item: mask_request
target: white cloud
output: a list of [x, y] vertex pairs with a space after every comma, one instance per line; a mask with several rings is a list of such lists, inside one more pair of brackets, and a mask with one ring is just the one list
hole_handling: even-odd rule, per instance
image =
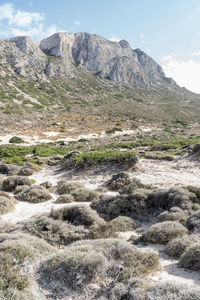
[[77, 26], [78, 26], [82, 23], [80, 21], [76, 21], [73, 23]]
[[178, 55], [172, 54], [174, 55], [169, 55], [163, 58], [163, 66], [162, 66], [164, 71], [168, 77], [172, 77], [180, 86], [185, 87], [190, 90], [197, 93], [200, 93], [200, 62], [199, 62], [192, 58], [185, 59], [181, 58], [182, 59], [178, 58]]
[[0, 35], [4, 37], [14, 36], [19, 35], [29, 35], [34, 38], [41, 39], [57, 32], [64, 31], [55, 25], [45, 26], [45, 18], [44, 14], [36, 12], [30, 12], [18, 10], [10, 3], [5, 4], [0, 6]]
[[140, 39], [144, 39], [144, 34], [141, 34], [139, 35]]
[[9, 19], [9, 24], [14, 25], [21, 27], [31, 26], [29, 25], [33, 24], [38, 24], [39, 22], [44, 20], [44, 16], [43, 14], [27, 12], [19, 11], [19, 10], [14, 14], [13, 14], [12, 18]]
[[2, 20], [6, 19], [11, 20], [13, 16], [14, 12], [14, 9], [12, 4], [11, 3], [7, 3], [5, 4], [0, 6], [0, 20]]
[[200, 51], [195, 51], [197, 52], [193, 52], [192, 55], [193, 56], [200, 57]]
[[119, 42], [121, 39], [118, 37], [114, 36], [110, 38], [110, 41], [117, 42]]

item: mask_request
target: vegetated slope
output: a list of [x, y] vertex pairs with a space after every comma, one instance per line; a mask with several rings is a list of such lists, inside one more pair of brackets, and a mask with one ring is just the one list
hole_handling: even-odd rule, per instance
[[[69, 55], [67, 46], [69, 42], [65, 35], [57, 34], [42, 41], [40, 48], [38, 42], [33, 42], [29, 37], [19, 37], [9, 40], [1, 40], [0, 45], [1, 50], [0, 61], [0, 112], [2, 121], [0, 126], [10, 125], [14, 122], [31, 121], [33, 126], [37, 124], [44, 127], [52, 124], [52, 118], [56, 121], [60, 119], [61, 123], [66, 119], [62, 116], [70, 117], [75, 114], [79, 114], [100, 116], [104, 116], [102, 124], [117, 117], [123, 122], [128, 121], [134, 126], [144, 122], [158, 123], [163, 122], [198, 122], [200, 110], [199, 106], [200, 96], [179, 87], [170, 79], [166, 78], [159, 65], [141, 51], [132, 49], [123, 41], [117, 44], [96, 36], [91, 35], [93, 49], [88, 51], [89, 56], [81, 58], [84, 52], [85, 42], [89, 43], [84, 34], [77, 36], [83, 40], [75, 47], [70, 45], [72, 54]], [[107, 72], [107, 64], [113, 67], [113, 55], [119, 53], [120, 66], [115, 68], [115, 75]], [[140, 81], [131, 80], [134, 72], [140, 75]], [[127, 52], [127, 61], [123, 63], [123, 54]], [[131, 55], [135, 57], [134, 65], [133, 63]], [[106, 58], [101, 58], [105, 52]], [[103, 54], [96, 50], [100, 49]], [[121, 73], [121, 77], [116, 74]]]

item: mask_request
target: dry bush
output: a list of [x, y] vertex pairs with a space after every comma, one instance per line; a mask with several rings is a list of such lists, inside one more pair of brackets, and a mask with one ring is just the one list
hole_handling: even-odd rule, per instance
[[68, 194], [64, 195], [62, 195], [57, 198], [56, 203], [70, 203], [75, 201], [74, 197], [72, 195]]
[[3, 291], [1, 289], [0, 294], [0, 299], [3, 300], [36, 300], [31, 291], [26, 290], [20, 291], [16, 289], [10, 289], [10, 288]]
[[7, 178], [3, 181], [2, 188], [5, 191], [11, 192], [14, 191], [17, 186], [26, 185], [30, 186], [32, 184], [30, 180], [26, 177], [20, 176], [11, 176]]
[[78, 226], [82, 225], [86, 227], [90, 227], [91, 225], [100, 224], [104, 224], [105, 222], [97, 213], [96, 211], [92, 210], [89, 206], [85, 205], [75, 205], [73, 206], [67, 207], [56, 210], [51, 212], [50, 217], [51, 217], [58, 220], [66, 221], [72, 224], [73, 225]]
[[57, 187], [57, 192], [59, 195], [70, 194], [71, 194], [72, 191], [79, 189], [85, 188], [84, 185], [78, 182], [73, 182], [59, 181]]
[[97, 199], [98, 199], [99, 195], [99, 193], [91, 190], [89, 189], [83, 188], [79, 188], [81, 189], [77, 189], [71, 192], [71, 195], [74, 197], [75, 201], [80, 202], [91, 202]]
[[131, 231], [136, 228], [137, 228], [137, 224], [130, 218], [125, 216], [121, 216], [117, 217], [113, 219], [109, 222], [112, 227], [116, 230], [114, 231], [121, 232]]
[[141, 299], [144, 300], [195, 300], [200, 299], [200, 288], [188, 286], [184, 284], [179, 284], [175, 283], [175, 284], [165, 282], [167, 283], [158, 283], [151, 287], [146, 289], [144, 298]]
[[196, 235], [194, 234], [192, 235], [185, 235], [181, 237], [178, 237], [169, 241], [169, 242], [167, 245], [166, 250], [165, 250], [168, 255], [176, 257], [180, 257], [183, 254], [187, 247], [194, 243], [199, 242], [200, 242], [200, 235]]
[[[22, 251], [28, 252], [27, 253], [26, 257], [27, 256], [31, 257], [33, 259], [37, 259], [39, 256], [52, 254], [55, 252], [55, 248], [50, 245], [45, 241], [44, 240], [34, 236], [27, 234], [19, 232], [13, 232], [15, 233], [5, 234], [0, 234], [0, 251], [7, 251], [14, 254], [14, 253], [19, 252], [20, 252], [20, 249], [24, 249]], [[17, 258], [17, 253], [16, 256]]]
[[124, 173], [119, 173], [117, 174], [112, 176], [112, 177], [106, 184], [107, 187], [111, 190], [118, 191], [120, 190], [125, 186], [131, 183], [131, 180], [128, 174]]
[[149, 198], [152, 192], [153, 191], [149, 189], [145, 189], [139, 188], [135, 190], [133, 194], [129, 195], [118, 195], [116, 196], [102, 195], [96, 200], [92, 202], [91, 207], [96, 210], [101, 215], [106, 219], [112, 219], [121, 215], [129, 216], [134, 217], [140, 219], [141, 217], [144, 221], [144, 219], [149, 217], [151, 212], [148, 208], [148, 206]]
[[42, 183], [39, 185], [47, 189], [51, 189], [52, 187], [52, 183], [48, 181], [46, 181]]
[[2, 193], [2, 195], [0, 195], [0, 215], [2, 215], [12, 211], [15, 209], [15, 204], [18, 202], [11, 196], [9, 197], [8, 193], [6, 196], [6, 193]]
[[153, 243], [162, 244], [166, 244], [170, 240], [179, 236], [182, 236], [188, 233], [187, 229], [181, 224], [179, 222], [173, 221], [166, 221], [164, 222], [158, 223], [153, 225], [143, 234], [142, 239], [143, 241]]
[[[155, 253], [143, 252], [125, 241], [116, 239], [105, 239], [92, 241], [90, 240], [76, 242], [69, 246], [61, 253], [47, 260], [40, 268], [41, 279], [47, 282], [49, 289], [51, 289], [51, 282], [57, 283], [65, 289], [70, 288], [80, 291], [86, 285], [92, 282], [99, 285], [101, 281], [108, 282], [115, 280], [125, 282], [129, 281], [133, 276], [143, 276], [156, 270], [159, 268], [159, 258]], [[64, 292], [60, 288], [60, 293]]]
[[184, 225], [186, 224], [186, 221], [188, 217], [188, 212], [183, 210], [178, 207], [174, 207], [169, 210], [170, 211], [165, 211], [161, 213], [158, 217], [158, 221], [160, 222], [167, 221], [177, 221]]
[[198, 243], [194, 243], [187, 247], [185, 251], [181, 256], [179, 262], [179, 266], [185, 268], [192, 270], [199, 271], [200, 271], [200, 242], [196, 242]]
[[25, 268], [26, 264], [35, 260], [42, 256], [51, 254], [55, 253], [55, 249], [44, 241], [38, 238], [28, 235], [17, 232], [13, 234], [0, 234], [0, 294], [3, 298], [5, 294], [5, 299], [16, 299], [33, 299], [31, 294], [26, 293], [26, 289], [29, 285], [29, 281], [27, 273], [21, 271]]
[[42, 216], [36, 217], [24, 224], [24, 230], [28, 232], [33, 235], [37, 236], [45, 240], [51, 244], [53, 245], [60, 244], [67, 245], [75, 241], [88, 238], [89, 232], [89, 230], [84, 228], [83, 226], [75, 226], [65, 221], [66, 222], [64, 222], [60, 220], [56, 220], [50, 217], [44, 215]]
[[200, 233], [200, 210], [198, 211], [193, 214], [187, 219], [187, 224], [186, 222], [187, 227], [189, 230], [190, 231], [196, 233]]
[[49, 200], [51, 199], [51, 195], [47, 189], [41, 186], [35, 186], [37, 185], [30, 187], [23, 192], [19, 195], [18, 196], [18, 197], [20, 200], [34, 203], [44, 202]]
[[14, 195], [17, 195], [23, 192], [29, 188], [29, 186], [25, 185], [21, 185], [23, 186], [17, 186], [14, 192]]

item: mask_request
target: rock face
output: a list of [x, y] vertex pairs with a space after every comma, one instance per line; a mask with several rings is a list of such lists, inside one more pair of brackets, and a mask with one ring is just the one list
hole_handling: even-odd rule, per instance
[[50, 77], [75, 77], [78, 69], [86, 69], [98, 76], [104, 78], [117, 82], [138, 86], [144, 88], [149, 88], [159, 86], [163, 81], [174, 84], [173, 80], [166, 78], [162, 68], [151, 58], [139, 49], [133, 50], [127, 41], [123, 40], [119, 42], [113, 42], [97, 35], [86, 33], [63, 33], [57, 33], [39, 42], [32, 41], [30, 37], [26, 36], [9, 39], [0, 41], [0, 45], [1, 53], [5, 53], [4, 62], [6, 56], [6, 62], [9, 63], [12, 69], [19, 74], [34, 79]]

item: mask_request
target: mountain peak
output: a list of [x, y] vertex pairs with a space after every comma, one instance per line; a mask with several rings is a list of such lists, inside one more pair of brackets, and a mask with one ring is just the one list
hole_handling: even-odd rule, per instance
[[[30, 36], [20, 36], [12, 38], [1, 43], [1, 48], [5, 47], [5, 43], [12, 45], [9, 51], [8, 56], [13, 58], [9, 62], [14, 69], [21, 75], [33, 78], [43, 77], [71, 77], [75, 76], [77, 66], [90, 71], [94, 74], [103, 78], [109, 79], [116, 82], [138, 86], [144, 88], [150, 88], [155, 87], [165, 81], [173, 84], [172, 80], [167, 79], [161, 67], [150, 57], [141, 50], [137, 49], [133, 50], [125, 39], [118, 42], [112, 42], [100, 36], [83, 32], [77, 33], [59, 32], [38, 42], [33, 41]], [[22, 56], [21, 52], [23, 52], [23, 58]]]

